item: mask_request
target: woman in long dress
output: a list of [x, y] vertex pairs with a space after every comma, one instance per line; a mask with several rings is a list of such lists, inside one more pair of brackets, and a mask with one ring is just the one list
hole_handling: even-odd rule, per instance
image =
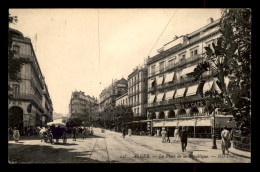
[[228, 131], [226, 126], [224, 126], [224, 129], [221, 133], [221, 139], [222, 137], [221, 142], [221, 146], [223, 154], [225, 154], [225, 150], [226, 150], [228, 154], [229, 152], [228, 148], [229, 149], [231, 145], [230, 140], [230, 132]]
[[128, 135], [131, 136], [132, 135], [132, 131], [129, 127], [128, 131]]
[[20, 136], [19, 129], [18, 131], [16, 127], [14, 127], [13, 133], [13, 137], [16, 143], [17, 141], [18, 143]]

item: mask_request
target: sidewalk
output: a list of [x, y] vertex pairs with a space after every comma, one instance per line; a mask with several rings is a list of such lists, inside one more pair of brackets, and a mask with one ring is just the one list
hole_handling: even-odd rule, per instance
[[244, 158], [248, 158], [251, 159], [251, 152], [249, 152], [237, 149], [233, 147], [233, 141], [230, 150], [229, 148], [230, 153], [235, 155], [240, 156]]

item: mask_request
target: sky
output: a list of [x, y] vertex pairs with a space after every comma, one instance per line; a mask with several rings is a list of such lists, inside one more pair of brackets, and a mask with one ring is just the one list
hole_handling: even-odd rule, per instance
[[177, 36], [188, 34], [206, 25], [209, 18], [211, 17], [215, 20], [219, 19], [221, 15], [220, 9], [176, 9], [172, 8], [162, 9], [145, 9], [9, 9], [10, 16], [18, 16], [18, 23], [9, 26], [22, 32], [24, 36], [31, 38], [38, 62], [45, 79], [53, 104], [54, 111], [65, 116], [69, 114], [69, 104], [72, 92], [76, 90], [85, 92], [85, 94], [99, 98], [101, 91], [112, 83], [112, 79], [120, 79], [123, 77], [126, 79], [136, 66], [144, 64], [144, 60], [157, 54], [157, 50]]

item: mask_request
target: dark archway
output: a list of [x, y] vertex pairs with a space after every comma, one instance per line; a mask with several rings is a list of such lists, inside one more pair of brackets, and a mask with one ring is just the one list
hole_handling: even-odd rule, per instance
[[23, 112], [22, 108], [21, 108], [17, 106], [14, 106], [10, 108], [8, 112], [8, 127], [17, 127], [18, 130], [22, 131], [23, 129]]
[[170, 110], [168, 114], [168, 118], [175, 118], [175, 114], [174, 110]]
[[194, 107], [193, 107], [190, 112], [190, 115], [192, 116], [196, 116], [200, 113], [199, 112], [198, 108]]
[[156, 116], [155, 112], [152, 112], [151, 115], [151, 119], [156, 119]]
[[178, 115], [185, 115], [186, 114], [186, 110], [185, 109], [181, 109], [178, 111]]
[[159, 115], [159, 119], [164, 119], [165, 118], [165, 114], [162, 110]]

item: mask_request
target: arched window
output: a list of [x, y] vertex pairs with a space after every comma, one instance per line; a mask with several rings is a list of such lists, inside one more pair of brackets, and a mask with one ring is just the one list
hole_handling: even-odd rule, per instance
[[170, 110], [168, 114], [168, 118], [175, 118], [175, 112], [172, 110]]
[[164, 119], [165, 118], [165, 114], [162, 110], [159, 115], [159, 119]]
[[190, 112], [190, 115], [192, 116], [196, 116], [200, 113], [199, 112], [198, 108], [194, 107], [193, 107]]
[[181, 116], [186, 114], [186, 110], [185, 109], [181, 109], [177, 112], [179, 113], [177, 114]]
[[156, 116], [155, 112], [152, 112], [151, 117], [151, 119], [155, 119], [156, 117]]

